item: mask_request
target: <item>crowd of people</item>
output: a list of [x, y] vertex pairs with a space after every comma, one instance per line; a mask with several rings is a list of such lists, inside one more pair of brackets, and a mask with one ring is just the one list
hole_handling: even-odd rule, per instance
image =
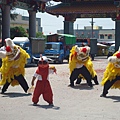
[[[4, 94], [7, 90], [10, 85], [13, 86], [20, 85], [23, 89], [26, 94], [32, 95], [32, 98], [33, 105], [37, 105], [39, 101], [39, 97], [42, 95], [44, 100], [50, 105], [48, 106], [54, 106], [53, 101], [53, 95], [52, 88], [49, 81], [49, 74], [51, 74], [56, 73], [56, 69], [55, 66], [50, 66], [49, 63], [48, 58], [45, 56], [40, 55], [40, 57], [38, 61], [38, 66], [34, 73], [31, 77], [31, 84], [32, 88], [30, 88], [24, 76], [25, 76], [25, 65], [27, 62], [28, 57], [29, 59], [29, 54], [19, 46], [14, 44], [14, 43], [10, 38], [6, 38], [8, 39], [5, 39], [4, 45], [0, 50], [0, 57], [2, 60], [2, 67], [1, 65], [0, 70], [1, 76], [0, 85], [3, 86], [1, 90], [1, 94]], [[96, 71], [94, 69], [92, 61], [90, 57], [90, 48], [89, 46], [85, 46], [79, 47], [75, 45], [76, 46], [73, 46], [70, 52], [69, 63], [70, 75], [69, 80], [70, 78], [70, 83], [68, 86], [72, 88], [73, 87], [75, 86], [74, 81], [76, 81], [76, 84], [80, 84], [82, 80], [86, 80], [88, 87], [93, 88], [93, 84], [92, 81], [94, 81], [95, 85], [99, 85], [99, 84]], [[103, 85], [103, 91], [100, 97], [106, 97], [110, 88], [116, 88], [120, 89], [120, 49], [112, 56], [108, 58], [108, 64], [105, 71], [103, 75], [103, 79], [102, 80], [101, 85]], [[33, 90], [33, 94], [29, 91], [32, 89]], [[37, 80], [35, 85], [35, 82], [36, 78]]]

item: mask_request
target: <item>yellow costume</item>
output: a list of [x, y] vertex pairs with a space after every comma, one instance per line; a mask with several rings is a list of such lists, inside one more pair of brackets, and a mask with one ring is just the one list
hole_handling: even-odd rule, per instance
[[109, 62], [104, 73], [104, 74], [101, 84], [102, 85], [104, 86], [103, 91], [103, 93], [99, 96], [102, 97], [106, 97], [106, 94], [108, 94], [108, 90], [111, 88], [117, 89], [116, 88], [120, 89], [120, 48], [115, 54], [114, 53], [112, 57], [111, 55], [108, 59], [108, 63]]
[[[104, 73], [104, 75], [102, 79], [102, 83], [101, 81], [102, 87], [106, 82], [106, 81], [110, 80], [111, 81], [115, 79], [117, 77], [115, 76], [120, 76], [120, 60], [115, 56], [119, 54], [118, 50], [114, 55], [113, 53], [113, 56], [108, 59], [109, 61], [109, 62]], [[116, 81], [111, 87], [112, 88], [119, 88], [120, 90], [120, 80]], [[114, 62], [113, 60], [111, 61], [110, 59], [114, 59]]]
[[[2, 75], [2, 80], [0, 81], [0, 85], [4, 85], [6, 83], [6, 79], [8, 82], [11, 82], [11, 78], [14, 79], [14, 75], [18, 76], [18, 75], [22, 74], [24, 77], [25, 71], [25, 69], [24, 68], [27, 61], [27, 58], [29, 58], [29, 54], [24, 50], [20, 47], [19, 46], [20, 52], [20, 58], [16, 60], [9, 61], [9, 56], [6, 56], [6, 57], [2, 59], [2, 65], [0, 69], [0, 71]], [[13, 86], [18, 84], [19, 83], [15, 80], [16, 81], [13, 80], [11, 84]], [[16, 47], [18, 47], [17, 45]]]
[[[29, 88], [25, 79], [24, 80], [25, 71], [25, 67], [24, 69], [26, 62], [27, 64], [27, 59], [30, 57], [28, 53], [19, 46], [15, 45], [11, 39], [9, 38], [7, 38], [6, 41], [6, 47], [5, 51], [0, 51], [0, 56], [2, 59], [2, 65], [0, 69], [1, 74], [1, 78], [0, 85], [5, 85], [7, 83], [13, 85], [11, 86], [19, 85], [20, 82], [20, 84], [23, 88], [26, 93], [28, 88]], [[5, 92], [7, 88], [3, 91], [3, 93]], [[16, 76], [17, 80], [15, 80], [15, 78]], [[21, 83], [20, 81], [21, 79]]]
[[81, 53], [80, 56], [81, 54], [81, 58], [83, 57], [83, 59], [79, 59], [77, 59], [77, 56], [75, 48], [77, 46], [73, 46], [70, 52], [71, 52], [70, 55], [69, 61], [69, 65], [70, 73], [76, 68], [76, 63], [83, 64], [86, 66], [90, 73], [93, 79], [95, 76], [96, 75], [97, 75], [94, 69], [93, 68], [93, 64], [90, 57], [89, 58], [88, 54], [83, 56]]
[[[97, 77], [97, 75], [94, 69], [93, 68], [93, 64], [90, 57], [89, 58], [90, 47], [86, 46], [85, 47], [81, 47], [73, 46], [70, 52], [69, 63], [70, 74], [72, 74], [73, 71], [77, 68], [82, 68], [82, 66], [85, 66], [89, 72], [90, 74], [90, 78], [93, 79], [95, 78], [96, 84], [98, 84]], [[79, 77], [83, 77], [81, 78], [85, 79], [83, 75], [81, 74], [79, 74]]]

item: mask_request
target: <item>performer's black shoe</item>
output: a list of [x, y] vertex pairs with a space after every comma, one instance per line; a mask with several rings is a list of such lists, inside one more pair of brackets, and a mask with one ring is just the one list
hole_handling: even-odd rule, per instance
[[106, 94], [101, 94], [100, 97], [106, 97]]
[[104, 93], [103, 93], [99, 96], [102, 97], [106, 97], [106, 94], [108, 94], [108, 92]]
[[5, 90], [3, 91], [2, 89], [1, 94], [3, 94], [8, 90]]
[[37, 106], [37, 102], [36, 104], [34, 101], [33, 106]]
[[99, 83], [94, 83], [97, 85], [99, 85]]
[[71, 83], [67, 86], [70, 87], [74, 87], [74, 84], [71, 84]]
[[93, 88], [93, 85], [92, 84], [88, 84], [89, 87]]
[[77, 78], [76, 84], [80, 84], [81, 82], [81, 78]]
[[95, 84], [98, 85], [99, 85], [99, 83], [97, 79], [97, 77], [96, 75], [93, 79]]
[[95, 82], [95, 85], [99, 85], [98, 81], [96, 84]]
[[49, 106], [54, 107], [54, 104], [53, 103], [49, 103]]
[[99, 84], [97, 80], [94, 80], [95, 85], [99, 85]]

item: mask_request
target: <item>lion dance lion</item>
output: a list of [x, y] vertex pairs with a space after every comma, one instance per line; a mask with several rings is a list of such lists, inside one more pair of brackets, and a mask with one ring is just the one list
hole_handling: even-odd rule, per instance
[[76, 84], [80, 84], [82, 79], [87, 81], [88, 86], [93, 87], [92, 80], [94, 80], [94, 82], [97, 86], [99, 84], [97, 79], [97, 75], [94, 69], [93, 68], [93, 64], [89, 55], [90, 51], [90, 47], [89, 46], [79, 47], [75, 45], [76, 46], [73, 46], [70, 52], [69, 62], [70, 76], [70, 84], [69, 86], [73, 87], [74, 85], [74, 81], [77, 80], [76, 83]]
[[2, 93], [6, 92], [9, 86], [10, 85], [14, 86], [17, 85], [21, 85], [21, 86], [26, 93], [29, 88], [27, 82], [24, 77], [25, 75], [25, 67], [24, 69], [26, 62], [27, 64], [27, 59], [30, 57], [28, 53], [19, 46], [15, 45], [11, 39], [10, 38], [6, 38], [8, 39], [5, 39], [5, 45], [6, 43], [5, 49], [4, 51], [0, 51], [0, 58], [2, 58], [2, 65], [0, 69], [1, 76], [0, 85], [3, 85], [2, 92], [0, 93]]
[[99, 96], [102, 97], [106, 97], [107, 93], [108, 95], [108, 91], [111, 87], [111, 89], [118, 89], [116, 88], [120, 89], [120, 47], [119, 50], [115, 53], [114, 53], [112, 57], [111, 55], [108, 59], [108, 64], [104, 73], [101, 84], [103, 87], [104, 85], [103, 90], [103, 91], [101, 95]]

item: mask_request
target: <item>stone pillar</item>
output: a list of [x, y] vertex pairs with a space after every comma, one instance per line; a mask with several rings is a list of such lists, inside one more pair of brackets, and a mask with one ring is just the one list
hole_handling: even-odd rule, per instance
[[74, 22], [76, 18], [73, 16], [71, 18], [71, 15], [67, 15], [63, 17], [65, 18], [64, 25], [64, 34], [69, 34], [74, 35]]
[[116, 52], [119, 48], [120, 44], [120, 19], [116, 19], [115, 24], [115, 50]]
[[36, 11], [29, 10], [28, 12], [29, 14], [29, 37], [36, 37]]
[[2, 9], [2, 46], [4, 44], [4, 40], [7, 38], [10, 38], [10, 6], [8, 5], [3, 5], [1, 11]]
[[119, 48], [120, 44], [120, 8], [118, 6], [117, 9], [117, 15], [115, 19], [114, 18], [115, 22], [115, 50], [116, 52]]

